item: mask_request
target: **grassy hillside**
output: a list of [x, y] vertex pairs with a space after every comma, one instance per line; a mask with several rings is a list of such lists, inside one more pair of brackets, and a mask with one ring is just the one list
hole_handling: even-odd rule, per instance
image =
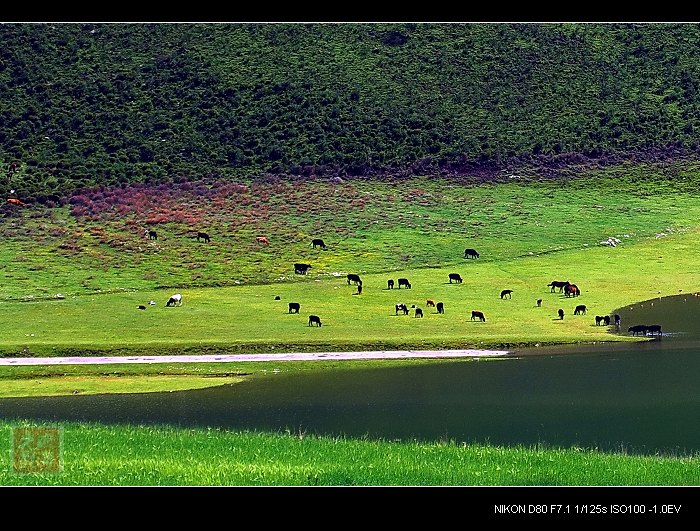
[[[0, 251], [0, 300], [27, 300], [108, 292], [180, 287], [231, 286], [326, 279], [351, 273], [392, 275], [394, 271], [431, 267], [465, 267], [464, 248], [477, 247], [481, 264], [598, 246], [612, 236], [628, 243], [696, 227], [698, 166], [680, 163], [647, 165], [624, 165], [588, 172], [575, 180], [510, 179], [509, 183], [478, 185], [462, 181], [423, 177], [391, 182], [364, 180], [346, 181], [263, 179], [252, 182], [198, 181], [164, 185], [136, 185], [120, 187], [98, 187], [70, 196], [66, 208], [0, 206], [4, 218], [0, 228], [5, 242]], [[294, 262], [311, 263], [309, 275], [294, 275]], [[196, 233], [203, 229], [211, 235], [211, 243], [196, 242]], [[328, 250], [311, 247], [312, 238], [323, 238]], [[158, 240], [147, 240], [145, 229], [156, 229]], [[268, 236], [270, 246], [256, 243], [258, 235]]]
[[[609, 167], [568, 182], [534, 181], [474, 185], [423, 178], [406, 179], [399, 184], [364, 180], [337, 183], [311, 181], [240, 184], [188, 182], [167, 190], [142, 186], [97, 189], [72, 197], [68, 207], [48, 209], [11, 206], [1, 255], [0, 318], [6, 328], [0, 347], [5, 355], [125, 352], [222, 352], [407, 348], [510, 347], [520, 345], [614, 340], [608, 328], [594, 326], [594, 315], [606, 315], [631, 302], [700, 289], [700, 278], [691, 263], [696, 252], [700, 206], [694, 193], [698, 169], [688, 166]], [[554, 280], [568, 280], [579, 285], [582, 296], [572, 300], [546, 286]], [[394, 307], [398, 302], [424, 309], [425, 317], [397, 316]], [[410, 278], [412, 289], [388, 289], [387, 279]], [[185, 296], [182, 307], [166, 308], [165, 303], [175, 290]], [[348, 272], [362, 276], [362, 295], [346, 279]], [[323, 328], [306, 326], [309, 313], [322, 316]], [[294, 274], [294, 262], [312, 264], [307, 275]], [[471, 310], [485, 311], [487, 323], [471, 322]], [[428, 299], [445, 303], [444, 316], [425, 304]], [[574, 306], [586, 303], [590, 316], [573, 316]], [[480, 259], [464, 259], [465, 247], [478, 248]], [[209, 243], [195, 240], [196, 233], [203, 228], [212, 236]], [[159, 239], [147, 240], [143, 227], [156, 227]], [[328, 249], [312, 248], [311, 239], [323, 237]], [[501, 289], [514, 289], [512, 301], [499, 299]], [[300, 302], [300, 314], [288, 313], [288, 302]], [[463, 284], [449, 283], [449, 272], [462, 275]], [[270, 245], [256, 243], [257, 235], [266, 235]], [[564, 321], [556, 320], [559, 307], [568, 315]]]
[[65, 193], [87, 186], [222, 177], [228, 180], [271, 174], [343, 176], [453, 174], [497, 178], [503, 169], [524, 165], [560, 166], [586, 160], [602, 163], [629, 158], [694, 155], [697, 147], [700, 26], [689, 24], [316, 24], [3, 24], [0, 28], [0, 100], [0, 160], [6, 193], [13, 189], [21, 199], [53, 205], [62, 202]]

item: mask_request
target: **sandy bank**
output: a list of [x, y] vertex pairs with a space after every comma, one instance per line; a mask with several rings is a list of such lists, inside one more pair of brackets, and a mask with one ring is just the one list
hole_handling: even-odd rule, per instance
[[0, 365], [51, 365], [74, 364], [123, 364], [146, 363], [182, 363], [241, 362], [300, 361], [329, 360], [360, 360], [414, 358], [435, 358], [488, 357], [507, 356], [511, 352], [500, 350], [413, 350], [391, 351], [335, 352], [303, 353], [257, 354], [222, 355], [170, 356], [75, 357], [12, 358], [0, 358]]

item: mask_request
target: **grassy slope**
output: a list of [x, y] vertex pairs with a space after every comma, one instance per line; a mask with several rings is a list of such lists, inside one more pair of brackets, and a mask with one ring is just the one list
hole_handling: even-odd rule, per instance
[[[161, 354], [173, 349], [201, 347], [220, 351], [293, 350], [365, 348], [500, 347], [532, 343], [583, 342], [619, 339], [611, 336], [606, 328], [593, 326], [593, 315], [604, 315], [625, 304], [700, 287], [700, 274], [683, 266], [687, 256], [697, 252], [697, 231], [620, 248], [598, 247], [497, 263], [485, 261], [462, 263], [458, 266], [402, 271], [412, 281], [412, 290], [386, 290], [386, 274], [365, 274], [362, 296], [341, 277], [283, 284], [182, 290], [185, 302], [182, 307], [166, 308], [164, 293], [153, 291], [117, 293], [29, 303], [13, 302], [0, 305], [0, 314], [6, 330], [2, 348], [18, 353], [25, 349], [35, 354], [52, 355], [126, 347]], [[574, 280], [582, 289], [582, 296], [571, 300], [558, 293], [550, 293], [547, 283], [557, 278]], [[394, 304], [399, 301], [418, 305], [426, 311], [423, 319], [395, 315]], [[445, 315], [438, 315], [424, 305], [427, 298], [445, 302]], [[320, 315], [325, 326], [319, 329], [306, 326], [309, 313]], [[468, 321], [472, 308], [486, 312], [487, 323]], [[465, 280], [462, 284], [448, 284], [447, 277], [452, 270], [461, 272]], [[301, 302], [301, 314], [287, 314], [287, 301]], [[590, 313], [586, 316], [572, 316], [575, 305], [586, 304]], [[506, 287], [514, 290], [513, 300], [501, 300], [498, 293]], [[159, 303], [143, 312], [135, 307], [152, 298]], [[566, 318], [562, 321], [554, 320], [558, 308], [565, 308]], [[542, 308], [535, 307], [536, 298], [543, 298]]]
[[465, 175], [472, 167], [492, 177], [504, 164], [591, 156], [595, 161], [634, 154], [652, 158], [658, 151], [697, 153], [699, 28], [692, 24], [50, 24], [6, 24], [0, 27], [0, 99], [5, 103], [0, 122], [0, 167], [19, 162], [15, 175], [0, 174], [0, 183], [26, 199], [57, 202], [62, 194], [88, 184], [114, 185], [147, 181], [166, 182], [182, 175], [219, 175], [230, 178], [264, 174], [374, 175], [381, 170], [391, 175], [428, 168]]
[[[614, 170], [567, 184], [531, 182], [476, 186], [416, 179], [396, 184], [378, 182], [277, 184], [267, 194], [267, 203], [286, 204], [287, 210], [260, 203], [260, 219], [252, 221], [261, 231], [228, 227], [247, 196], [227, 195], [211, 210], [209, 200], [189, 199], [188, 210], [205, 225], [173, 221], [160, 224], [158, 242], [144, 240], [142, 228], [151, 212], [119, 203], [88, 218], [40, 217], [26, 212], [5, 224], [8, 242], [1, 251], [4, 277], [0, 293], [0, 316], [5, 328], [0, 348], [7, 355], [51, 355], [117, 349], [162, 353], [177, 349], [239, 352], [248, 351], [428, 347], [499, 347], [532, 344], [625, 340], [593, 325], [593, 315], [605, 315], [631, 302], [700, 289], [700, 278], [688, 260], [697, 252], [699, 204], [686, 182], [650, 178], [640, 184], [629, 177], [613, 184]], [[581, 287], [582, 297], [570, 300], [546, 287], [553, 280], [570, 280]], [[416, 304], [426, 312], [423, 320], [395, 315], [394, 303]], [[214, 235], [210, 246], [187, 237], [196, 226], [204, 226]], [[386, 290], [387, 278], [409, 277], [412, 290]], [[361, 296], [344, 278], [349, 271], [361, 274], [364, 282]], [[183, 307], [163, 307], [173, 290], [183, 292]], [[293, 275], [292, 264], [299, 261], [314, 264], [308, 275]], [[424, 305], [428, 298], [444, 302], [446, 311], [442, 316]], [[325, 326], [319, 329], [306, 326], [309, 313], [320, 315]], [[313, 235], [326, 239], [328, 251], [310, 249]], [[469, 317], [474, 308], [486, 313], [487, 323], [470, 322]], [[464, 260], [464, 247], [478, 247], [481, 259]], [[300, 315], [286, 313], [289, 300], [302, 303]], [[589, 316], [572, 316], [576, 304], [587, 304]], [[449, 272], [459, 272], [465, 281], [458, 285], [447, 282]], [[513, 300], [501, 300], [498, 293], [505, 288], [514, 289]], [[268, 235], [270, 247], [255, 244], [255, 234]], [[599, 244], [611, 236], [622, 240], [616, 248]], [[557, 308], [564, 308], [567, 318], [555, 321]], [[306, 203], [316, 208], [298, 212]]]

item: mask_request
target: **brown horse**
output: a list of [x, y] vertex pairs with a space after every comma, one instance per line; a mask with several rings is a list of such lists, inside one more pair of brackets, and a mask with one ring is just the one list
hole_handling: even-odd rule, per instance
[[575, 297], [580, 295], [580, 290], [577, 285], [573, 284], [569, 284], [564, 287], [564, 293], [566, 297]]

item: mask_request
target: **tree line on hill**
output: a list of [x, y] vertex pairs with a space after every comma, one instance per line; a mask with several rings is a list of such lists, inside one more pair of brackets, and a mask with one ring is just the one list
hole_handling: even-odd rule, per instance
[[696, 155], [700, 111], [700, 26], [696, 24], [577, 24], [573, 23], [503, 24], [376, 23], [296, 24], [17, 23], [0, 25], [0, 160], [5, 191], [28, 203], [61, 204], [71, 192], [91, 186], [198, 179], [240, 180], [270, 174], [302, 178], [325, 177], [357, 178], [420, 175], [471, 175], [492, 180], [511, 167], [561, 167], [568, 164]]

